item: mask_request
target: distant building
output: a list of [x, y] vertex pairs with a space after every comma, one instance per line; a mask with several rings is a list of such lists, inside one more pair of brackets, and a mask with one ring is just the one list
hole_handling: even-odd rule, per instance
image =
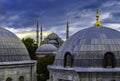
[[49, 76], [49, 81], [120, 81], [120, 32], [117, 31], [113, 29], [102, 26], [101, 27], [101, 23], [99, 21], [99, 16], [98, 11], [97, 9], [96, 17], [96, 21], [93, 27], [87, 28], [80, 31], [76, 33], [69, 38], [68, 39], [58, 50], [56, 54], [55, 60], [53, 65], [49, 65], [48, 67], [50, 75]]
[[[38, 21], [37, 20], [36, 33], [36, 39], [37, 39], [36, 43], [38, 44], [39, 39], [38, 41], [39, 37], [40, 39], [40, 46], [38, 46], [38, 49], [36, 51], [36, 57], [38, 58], [42, 58], [46, 56], [47, 55], [53, 55], [51, 56], [55, 57], [55, 54], [58, 49], [63, 43], [64, 42], [57, 34], [53, 32], [48, 35], [48, 36], [44, 38], [44, 41], [42, 36], [43, 34], [43, 29], [41, 24], [40, 31], [40, 38], [39, 36], [38, 32], [39, 34], [39, 29], [38, 31], [39, 27]], [[66, 39], [69, 38], [69, 25], [67, 20], [66, 34]]]
[[[43, 39], [45, 40], [42, 40], [43, 36], [42, 38], [43, 29], [42, 31], [42, 27], [41, 25], [40, 31], [40, 46], [38, 46], [38, 48], [35, 53], [36, 53], [36, 57], [37, 59], [45, 57], [46, 55], [50, 55], [54, 57], [55, 57], [55, 54], [57, 50], [62, 44], [64, 42], [57, 34], [53, 32], [50, 34], [45, 38]], [[38, 39], [39, 37], [38, 32], [37, 33], [36, 31], [36, 36], [37, 34], [36, 39]], [[36, 28], [37, 26], [37, 31], [38, 31], [39, 27], [38, 29], [39, 25], [38, 27], [38, 23], [37, 21], [37, 24]]]
[[[43, 35], [42, 37], [43, 33], [43, 31], [42, 24], [40, 28], [39, 27], [38, 21], [37, 20], [36, 31], [36, 42], [39, 48], [38, 42], [39, 44], [39, 40], [40, 40], [40, 45], [47, 44], [52, 44], [58, 48], [62, 45], [64, 41], [63, 42], [62, 38], [60, 38], [57, 34], [53, 32], [49, 34], [46, 38], [45, 37], [43, 41]], [[66, 33], [66, 39], [70, 38], [69, 37], [69, 24], [67, 20]], [[40, 30], [40, 37], [39, 34], [39, 28]], [[40, 38], [41, 39], [39, 39], [39, 38]]]
[[43, 44], [52, 44], [58, 48], [61, 46], [64, 41], [55, 33], [54, 32], [50, 34], [41, 42], [41, 46]]
[[[43, 36], [42, 38], [42, 27], [41, 25], [40, 31], [40, 45], [36, 51], [36, 56], [38, 63], [38, 65], [42, 65], [43, 64], [39, 62], [42, 61], [45, 59], [49, 59], [49, 63], [46, 63], [47, 65], [45, 65], [44, 65], [40, 68], [43, 68], [47, 67], [48, 64], [49, 66], [49, 64], [53, 64], [53, 62], [55, 57], [56, 51], [59, 49], [57, 48], [61, 48], [60, 47], [63, 43], [64, 42], [57, 34], [53, 32], [50, 34], [45, 38], [43, 39], [45, 40], [42, 40]], [[69, 28], [68, 23], [67, 21], [66, 35], [66, 39], [69, 38]], [[41, 78], [41, 75], [38, 71], [38, 76], [37, 74], [38, 80]], [[38, 35], [38, 32], [36, 32], [36, 35]], [[38, 36], [36, 36], [38, 40], [39, 36]], [[37, 72], [39, 69], [39, 68], [37, 68]], [[38, 26], [37, 24], [37, 28], [38, 30]], [[46, 71], [47, 72], [48, 72], [47, 68]], [[44, 76], [46, 77], [45, 74]]]
[[29, 56], [28, 52], [26, 48], [19, 38], [11, 32], [3, 28], [0, 28], [0, 81], [36, 81], [36, 61], [31, 60]]

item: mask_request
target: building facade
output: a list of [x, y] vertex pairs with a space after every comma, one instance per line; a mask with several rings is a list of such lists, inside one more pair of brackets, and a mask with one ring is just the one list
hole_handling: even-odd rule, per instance
[[19, 38], [14, 34], [11, 32], [3, 28], [0, 28], [0, 81], [36, 81], [36, 61], [31, 60], [29, 56], [28, 52], [26, 48]]
[[84, 29], [76, 33], [69, 38], [68, 39], [59, 49], [56, 54], [55, 60], [53, 65], [49, 65], [48, 67], [50, 74], [49, 79], [50, 77], [49, 81], [120, 81], [120, 32], [115, 30], [108, 27], [101, 26], [101, 24], [99, 21], [99, 15], [97, 10], [96, 17], [96, 23], [94, 24], [95, 26]]
[[43, 44], [52, 44], [58, 48], [61, 46], [64, 41], [55, 33], [54, 32], [50, 34], [40, 43]]

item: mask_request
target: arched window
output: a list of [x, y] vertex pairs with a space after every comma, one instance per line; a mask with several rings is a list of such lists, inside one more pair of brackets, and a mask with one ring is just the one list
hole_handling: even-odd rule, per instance
[[73, 63], [72, 55], [68, 52], [67, 52], [64, 57], [64, 67], [72, 67], [72, 61]]
[[51, 81], [53, 81], [53, 76], [51, 74]]
[[113, 81], [117, 81], [115, 80], [110, 80]]
[[104, 57], [105, 67], [106, 68], [113, 68], [114, 67], [114, 63], [116, 62], [114, 62], [115, 58], [114, 60], [114, 54], [111, 52], [107, 52]]
[[8, 81], [12, 81], [12, 78], [9, 77], [5, 80]]
[[24, 77], [22, 76], [20, 76], [18, 81], [24, 81]]

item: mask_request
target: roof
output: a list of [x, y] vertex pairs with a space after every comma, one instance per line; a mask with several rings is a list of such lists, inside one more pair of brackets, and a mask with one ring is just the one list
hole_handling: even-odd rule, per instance
[[36, 51], [36, 54], [52, 54], [57, 51], [57, 49], [54, 45], [50, 44], [45, 44], [41, 45]]
[[54, 44], [55, 43], [59, 43], [55, 40], [50, 40], [49, 43]]
[[51, 40], [59, 38], [59, 36], [55, 33], [54, 32], [50, 34], [46, 37]]
[[0, 62], [11, 62], [15, 61], [13, 62], [18, 61], [23, 61], [30, 60], [30, 58], [27, 50], [26, 49], [26, 48], [19, 38], [17, 36], [11, 32], [5, 29], [0, 27]]
[[[106, 50], [115, 51], [119, 50], [118, 51], [120, 50], [119, 47], [116, 46], [115, 48], [114, 45], [119, 45], [120, 47], [120, 32], [110, 28], [104, 27], [89, 27], [91, 28], [84, 29], [76, 33], [67, 40], [62, 46], [59, 50], [60, 51], [97, 51]], [[108, 46], [111, 45], [111, 46], [109, 49]]]
[[116, 62], [116, 67], [119, 67], [120, 66], [119, 62], [120, 56], [120, 32], [110, 28], [101, 26], [102, 27], [92, 27], [84, 29], [79, 31], [73, 35], [64, 43], [63, 44], [59, 49], [56, 54], [55, 61], [54, 60], [54, 65], [61, 66], [65, 65], [64, 64], [64, 57], [67, 52], [68, 52], [73, 56], [72, 58], [74, 59], [73, 66], [76, 67], [103, 67], [104, 63], [103, 65], [104, 54], [108, 52], [112, 52], [115, 56]]
[[120, 68], [91, 68], [93, 67], [89, 68], [81, 67], [83, 68], [79, 67], [66, 68], [58, 66], [56, 66], [52, 65], [54, 66], [50, 65], [48, 67], [49, 69], [60, 70], [70, 71], [73, 70], [71, 71], [82, 72], [107, 72], [105, 73], [110, 72], [120, 72]]
[[41, 45], [44, 44], [52, 44], [56, 47], [59, 48], [62, 44], [64, 42], [57, 34], [53, 32], [54, 33], [49, 34], [41, 43]]

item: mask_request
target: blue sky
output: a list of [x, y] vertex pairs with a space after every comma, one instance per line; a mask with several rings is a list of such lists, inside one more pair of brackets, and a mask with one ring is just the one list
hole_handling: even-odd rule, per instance
[[69, 21], [70, 31], [70, 35], [71, 35], [80, 30], [88, 27], [93, 26], [95, 19], [96, 8], [99, 8], [100, 18], [100, 20], [103, 26], [106, 26], [117, 30], [120, 31], [120, 0], [0, 0], [0, 26], [8, 29], [16, 34], [17, 34], [17, 36], [21, 38], [26, 37], [30, 37], [34, 38], [36, 37], [35, 33], [36, 27], [36, 21], [39, 20], [39, 25], [43, 25], [44, 34], [43, 34], [45, 38], [49, 33], [50, 33], [54, 31], [56, 33], [61, 37], [64, 39], [65, 39], [65, 32], [67, 19]]

